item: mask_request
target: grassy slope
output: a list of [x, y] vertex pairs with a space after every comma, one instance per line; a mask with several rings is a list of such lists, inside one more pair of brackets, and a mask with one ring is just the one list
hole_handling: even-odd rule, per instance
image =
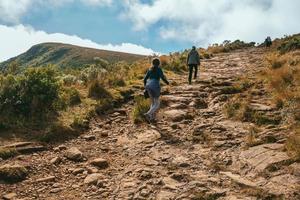
[[106, 60], [111, 63], [122, 61], [133, 62], [140, 59], [145, 56], [140, 55], [125, 53], [110, 51], [87, 48], [66, 44], [56, 43], [42, 43], [32, 47], [26, 52], [20, 55], [2, 63], [0, 63], [0, 69], [4, 68], [10, 64], [10, 63], [15, 62], [21, 67], [32, 66], [44, 66], [49, 64], [56, 65], [62, 67], [82, 67], [85, 65], [93, 64], [95, 62], [94, 59], [96, 57]]

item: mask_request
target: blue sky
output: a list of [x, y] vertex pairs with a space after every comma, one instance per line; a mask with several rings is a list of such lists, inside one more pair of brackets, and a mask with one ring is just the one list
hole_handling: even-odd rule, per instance
[[267, 35], [274, 37], [280, 37], [286, 34], [300, 33], [300, 26], [298, 25], [300, 1], [296, 0], [176, 0], [0, 0], [0, 61], [13, 57], [25, 51], [36, 43], [47, 42], [62, 42], [97, 48], [135, 53], [148, 54], [156, 52], [165, 53], [182, 50], [193, 45], [205, 47], [209, 44], [226, 40], [240, 39], [248, 41], [262, 42]]

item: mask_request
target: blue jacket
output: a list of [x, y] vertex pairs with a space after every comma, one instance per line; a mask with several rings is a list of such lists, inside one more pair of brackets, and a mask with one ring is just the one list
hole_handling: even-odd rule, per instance
[[144, 82], [145, 88], [147, 91], [150, 97], [157, 98], [160, 96], [160, 90], [161, 92], [160, 83], [160, 79], [161, 79], [167, 84], [169, 84], [168, 80], [166, 78], [163, 73], [162, 69], [158, 67], [154, 70], [151, 68], [148, 70], [144, 78]]
[[148, 69], [148, 70], [144, 78], [144, 85], [148, 84], [147, 83], [148, 78], [149, 79], [152, 80], [150, 79], [155, 79], [159, 81], [160, 81], [161, 78], [166, 84], [170, 84], [169, 83], [164, 74], [161, 68], [159, 67], [158, 66], [156, 71], [155, 72], [152, 68]]

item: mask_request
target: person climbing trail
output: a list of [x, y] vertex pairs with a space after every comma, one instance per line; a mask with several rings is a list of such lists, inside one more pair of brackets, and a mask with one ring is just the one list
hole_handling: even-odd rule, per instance
[[160, 84], [160, 79], [162, 79], [169, 86], [169, 82], [165, 76], [161, 68], [160, 67], [160, 61], [157, 57], [152, 60], [152, 66], [147, 72], [144, 78], [144, 84], [145, 88], [149, 95], [151, 101], [151, 105], [149, 110], [145, 115], [146, 119], [150, 122], [154, 121], [155, 119], [155, 115], [159, 108], [160, 104], [159, 98], [161, 89]]
[[268, 36], [265, 40], [265, 42], [264, 43], [267, 48], [269, 48], [272, 44], [272, 40], [270, 36]]
[[189, 74], [188, 81], [190, 85], [192, 82], [192, 78], [193, 70], [195, 70], [194, 73], [194, 79], [198, 78], [197, 77], [198, 69], [199, 64], [200, 66], [200, 57], [198, 52], [197, 51], [195, 46], [193, 46], [191, 51], [189, 53], [187, 59], [187, 64], [189, 68]]

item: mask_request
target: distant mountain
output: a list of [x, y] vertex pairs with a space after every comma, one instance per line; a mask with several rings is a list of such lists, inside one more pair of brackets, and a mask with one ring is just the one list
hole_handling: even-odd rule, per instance
[[44, 66], [50, 64], [64, 68], [65, 67], [82, 67], [86, 65], [95, 63], [94, 57], [97, 57], [105, 60], [111, 63], [114, 63], [120, 61], [133, 62], [140, 59], [144, 58], [146, 56], [141, 55], [119, 52], [89, 48], [81, 47], [73, 45], [58, 43], [44, 43], [32, 46], [28, 51], [20, 55], [10, 59], [4, 62], [0, 63], [0, 69], [6, 68], [10, 63], [15, 62], [22, 67], [33, 66], [31, 67], [40, 66]]

